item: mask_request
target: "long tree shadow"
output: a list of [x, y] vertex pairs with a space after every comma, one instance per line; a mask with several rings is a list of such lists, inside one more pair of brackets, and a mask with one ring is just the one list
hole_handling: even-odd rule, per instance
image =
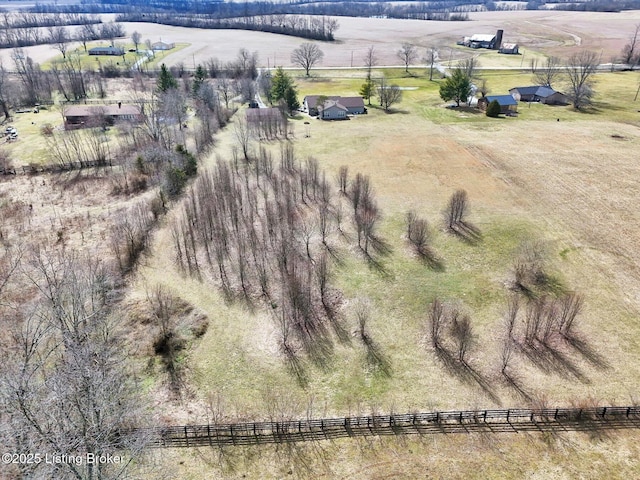
[[565, 355], [557, 349], [547, 344], [537, 341], [522, 343], [516, 343], [521, 353], [533, 363], [537, 367], [546, 373], [555, 373], [564, 378], [574, 378], [584, 383], [590, 383], [590, 381], [578, 367]]
[[288, 368], [295, 378], [300, 386], [304, 388], [308, 385], [308, 378], [302, 361], [291, 346], [285, 342], [281, 342], [280, 348], [285, 358], [285, 362]]
[[511, 388], [525, 401], [530, 403], [534, 398], [524, 389], [523, 384], [518, 376], [509, 372], [505, 369], [501, 372], [506, 385]]
[[421, 262], [422, 263], [432, 270], [439, 272], [445, 271], [445, 267], [444, 263], [431, 248], [427, 247], [415, 248], [415, 250]]
[[366, 358], [367, 364], [374, 368], [374, 369], [387, 378], [391, 377], [392, 371], [390, 360], [382, 351], [380, 347], [370, 336], [366, 331], [360, 331], [360, 339], [366, 350]]
[[458, 222], [449, 229], [451, 233], [457, 236], [466, 243], [471, 245], [475, 245], [479, 244], [482, 240], [482, 235], [480, 229], [468, 222], [462, 221]]
[[597, 368], [603, 370], [610, 370], [611, 366], [604, 356], [598, 353], [594, 348], [589, 345], [587, 341], [574, 334], [563, 336], [563, 340], [581, 355], [590, 363]]
[[442, 347], [437, 347], [435, 351], [438, 358], [449, 372], [467, 384], [477, 384], [485, 394], [496, 404], [501, 405], [501, 401], [492, 389], [490, 384], [486, 378], [465, 361], [461, 361], [458, 357], [452, 355], [449, 351]]

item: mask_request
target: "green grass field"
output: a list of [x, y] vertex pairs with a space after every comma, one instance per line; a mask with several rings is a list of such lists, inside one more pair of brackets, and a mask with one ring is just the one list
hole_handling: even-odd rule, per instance
[[[105, 66], [114, 66], [120, 70], [124, 70], [131, 69], [138, 60], [144, 57], [144, 52], [147, 51], [145, 45], [139, 45], [137, 52], [130, 52], [136, 46], [132, 43], [120, 43], [116, 42], [116, 46], [122, 47], [126, 53], [122, 56], [96, 55], [90, 55], [81, 47], [70, 50], [66, 53], [67, 57], [74, 59], [74, 63], [79, 61], [83, 69], [96, 71]], [[173, 49], [165, 51], [155, 51], [150, 60], [144, 62], [143, 69], [148, 70], [153, 70], [158, 68], [166, 57], [183, 49], [191, 44], [185, 43], [177, 43]], [[59, 55], [41, 65], [42, 70], [49, 70], [55, 65], [63, 63], [63, 55]], [[100, 46], [107, 46], [109, 42], [103, 41], [101, 42], [92, 42], [87, 44], [87, 50]]]

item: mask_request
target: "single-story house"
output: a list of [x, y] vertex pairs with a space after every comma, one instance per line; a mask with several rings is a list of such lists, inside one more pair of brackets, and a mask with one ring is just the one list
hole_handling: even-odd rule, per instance
[[99, 47], [95, 47], [88, 50], [88, 55], [101, 55], [120, 56], [124, 55], [125, 52], [123, 48], [112, 46], [103, 46]]
[[[350, 115], [364, 114], [366, 111], [363, 98], [361, 97], [324, 96], [325, 99], [338, 103], [347, 109], [347, 113]], [[317, 102], [321, 95], [307, 95], [303, 101], [303, 108], [310, 116], [317, 116], [318, 114]]]
[[318, 114], [318, 118], [325, 120], [346, 119], [348, 112], [348, 108], [340, 103], [339, 101], [333, 100], [326, 100], [322, 106], [317, 106]]
[[499, 53], [506, 54], [519, 54], [519, 49], [518, 44], [514, 43], [503, 43], [499, 50]]
[[136, 123], [142, 120], [143, 114], [140, 107], [136, 105], [125, 105], [120, 103], [112, 105], [76, 105], [68, 106], [63, 109], [63, 116], [66, 129], [102, 126], [126, 121]]
[[517, 102], [512, 95], [496, 95], [494, 96], [486, 96], [478, 99], [477, 104], [478, 108], [483, 111], [486, 111], [488, 105], [494, 100], [498, 101], [500, 105], [501, 109], [500, 113], [507, 115], [517, 113]]
[[164, 41], [160, 40], [160, 41], [152, 43], [151, 48], [152, 50], [157, 51], [161, 51], [170, 50], [176, 47], [174, 42]]
[[557, 105], [566, 105], [568, 102], [567, 96], [547, 86], [529, 86], [525, 87], [518, 87], [508, 90], [515, 100], [529, 102], [539, 102], [544, 104]]

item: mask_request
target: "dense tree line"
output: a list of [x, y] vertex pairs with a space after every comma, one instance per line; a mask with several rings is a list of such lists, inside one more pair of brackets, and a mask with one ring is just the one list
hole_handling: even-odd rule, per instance
[[313, 17], [298, 15], [273, 15], [247, 16], [235, 18], [213, 18], [206, 16], [190, 14], [158, 13], [129, 12], [120, 14], [116, 17], [117, 21], [136, 22], [145, 22], [192, 28], [215, 29], [237, 29], [258, 31], [288, 35], [317, 40], [334, 41], [334, 34], [338, 27], [337, 19], [322, 17]]
[[[79, 21], [60, 25], [56, 24], [49, 25], [45, 30], [42, 25], [36, 26], [6, 27], [0, 26], [0, 48], [23, 47], [44, 44], [50, 44], [63, 46], [68, 44], [72, 41], [78, 41], [82, 42], [86, 45], [87, 41], [106, 39], [113, 41], [115, 38], [124, 37], [126, 32], [121, 24], [112, 22], [108, 23], [102, 23], [98, 20], [93, 20], [92, 17], [86, 17], [86, 21]], [[76, 34], [72, 35], [68, 30], [65, 25], [81, 25]]]

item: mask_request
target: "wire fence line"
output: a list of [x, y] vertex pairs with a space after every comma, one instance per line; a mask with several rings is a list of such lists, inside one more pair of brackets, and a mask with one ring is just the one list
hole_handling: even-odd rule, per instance
[[483, 432], [488, 433], [537, 431], [542, 432], [587, 431], [640, 428], [640, 407], [633, 406], [587, 408], [517, 409], [434, 412], [393, 415], [379, 415], [318, 419], [293, 420], [272, 422], [253, 422], [226, 424], [189, 425], [141, 428], [135, 431], [145, 437], [149, 448], [212, 447], [235, 445], [248, 445], [310, 441], [362, 436]]

